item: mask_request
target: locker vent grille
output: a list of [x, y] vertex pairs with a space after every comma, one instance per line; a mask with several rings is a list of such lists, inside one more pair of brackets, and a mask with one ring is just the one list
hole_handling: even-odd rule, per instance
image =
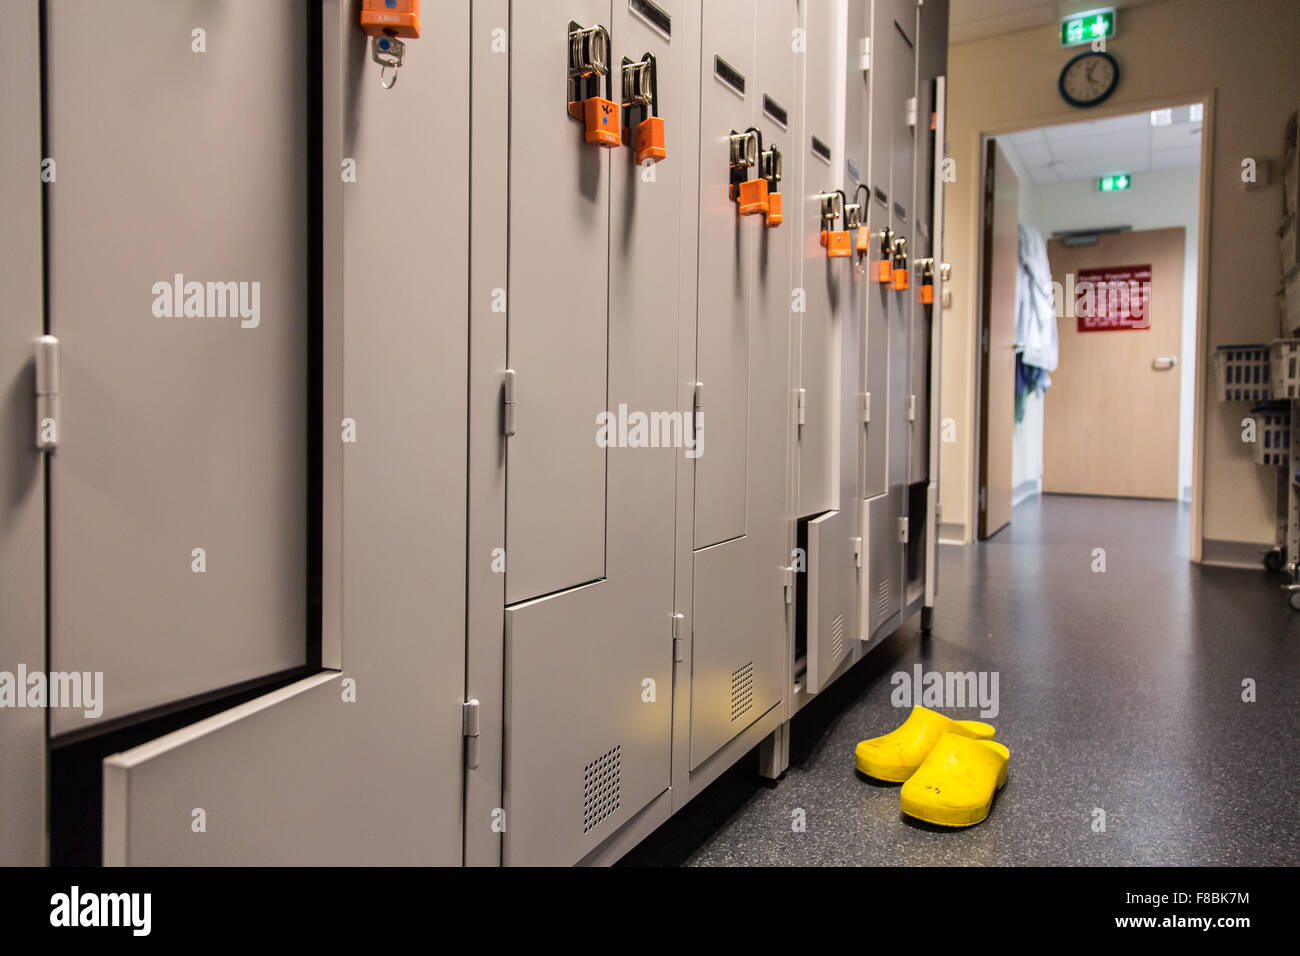
[[890, 601], [889, 584], [888, 579], [884, 579], [879, 584], [877, 590], [877, 610], [880, 616], [884, 616], [888, 614]]
[[584, 833], [588, 832], [619, 809], [620, 802], [621, 764], [621, 745], [618, 745], [584, 767]]
[[754, 665], [752, 661], [731, 673], [731, 721], [734, 722], [753, 707], [754, 681]]
[[832, 658], [837, 659], [841, 657], [844, 647], [845, 625], [843, 613], [836, 615], [832, 622], [831, 635], [831, 644]]

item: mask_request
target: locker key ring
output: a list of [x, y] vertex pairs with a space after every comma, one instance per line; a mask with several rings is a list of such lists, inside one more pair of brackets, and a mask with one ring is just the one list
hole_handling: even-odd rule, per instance
[[[371, 52], [373, 61], [381, 65], [380, 82], [384, 89], [391, 89], [397, 81], [397, 70], [403, 65], [405, 45], [396, 37], [380, 36], [373, 36], [371, 40]], [[391, 80], [385, 82], [385, 76], [390, 68], [393, 72]]]

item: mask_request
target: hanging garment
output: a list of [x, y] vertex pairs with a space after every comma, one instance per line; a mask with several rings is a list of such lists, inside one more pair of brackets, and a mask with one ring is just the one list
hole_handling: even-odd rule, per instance
[[1024, 364], [1049, 372], [1054, 371], [1058, 363], [1058, 333], [1052, 287], [1052, 276], [1045, 243], [1040, 233], [1032, 226], [1022, 223], [1019, 227], [1016, 340], [1024, 346], [1023, 356]]

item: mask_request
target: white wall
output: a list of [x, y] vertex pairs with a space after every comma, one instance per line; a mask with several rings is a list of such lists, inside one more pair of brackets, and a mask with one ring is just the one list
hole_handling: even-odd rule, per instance
[[[1048, 239], [1054, 231], [1130, 225], [1135, 231], [1182, 226], [1185, 231], [1182, 314], [1183, 334], [1180, 361], [1179, 486], [1182, 497], [1189, 497], [1193, 463], [1194, 382], [1199, 200], [1200, 196], [1199, 168], [1192, 167], [1134, 174], [1132, 187], [1125, 192], [1102, 194], [1093, 180], [1021, 186], [1021, 221], [1034, 225]], [[1016, 450], [1025, 460], [1016, 459], [1015, 484], [1042, 475], [1042, 401], [1030, 398], [1036, 409], [1027, 409], [1024, 424], [1017, 428]]]

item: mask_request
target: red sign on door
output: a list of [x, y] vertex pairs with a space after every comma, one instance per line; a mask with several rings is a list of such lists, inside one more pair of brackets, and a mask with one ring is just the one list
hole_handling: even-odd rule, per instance
[[1075, 276], [1074, 305], [1078, 332], [1086, 332], [1146, 329], [1150, 327], [1150, 306], [1151, 264], [1082, 270]]

